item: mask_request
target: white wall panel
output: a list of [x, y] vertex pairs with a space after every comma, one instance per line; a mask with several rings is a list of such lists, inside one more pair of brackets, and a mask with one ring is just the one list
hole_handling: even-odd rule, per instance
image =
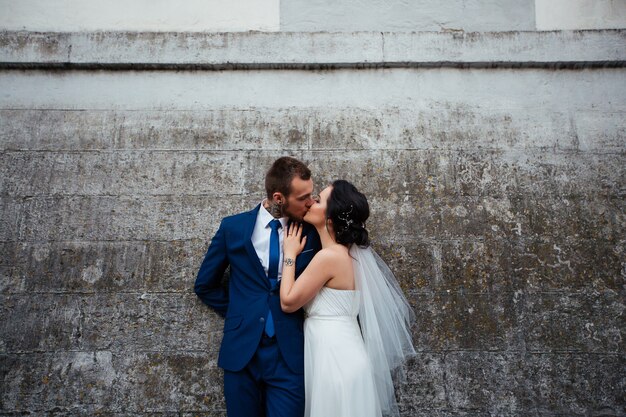
[[109, 0], [105, 1], [89, 0], [59, 0], [55, 1], [37, 0], [0, 0], [0, 29], [7, 30], [52, 31], [115, 31], [119, 30], [136, 31], [247, 31], [251, 30], [268, 31], [277, 31], [279, 27], [279, 0], [243, 0], [231, 1], [209, 0], [187, 0], [180, 2], [169, 0]]

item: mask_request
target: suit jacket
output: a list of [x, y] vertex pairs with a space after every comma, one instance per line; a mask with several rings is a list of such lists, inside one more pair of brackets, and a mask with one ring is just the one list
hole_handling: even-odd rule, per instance
[[[279, 349], [286, 363], [293, 372], [301, 374], [304, 370], [303, 312], [285, 313], [280, 309], [279, 288], [272, 289], [252, 243], [251, 238], [260, 204], [252, 210], [224, 218], [210, 245], [199, 270], [195, 284], [195, 292], [202, 301], [225, 318], [223, 338], [217, 365], [226, 370], [235, 372], [243, 369], [255, 353], [264, 330], [267, 311], [271, 309], [275, 327], [275, 332]], [[306, 246], [296, 260], [296, 278], [303, 271], [321, 246], [318, 234], [312, 226], [304, 223], [303, 236], [307, 236]], [[222, 285], [224, 273], [230, 265], [230, 276], [227, 288]]]

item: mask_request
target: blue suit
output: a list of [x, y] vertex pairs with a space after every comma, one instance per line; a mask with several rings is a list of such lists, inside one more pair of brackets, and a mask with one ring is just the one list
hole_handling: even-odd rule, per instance
[[[302, 393], [302, 410], [304, 406], [303, 390], [304, 354], [303, 321], [302, 310], [292, 313], [285, 313], [280, 309], [279, 288], [271, 288], [270, 282], [259, 260], [251, 239], [260, 204], [253, 210], [224, 218], [210, 245], [199, 270], [195, 284], [195, 292], [202, 301], [225, 318], [223, 338], [217, 365], [225, 370], [224, 386], [229, 417], [251, 417], [255, 414], [241, 402], [251, 401], [268, 402], [269, 415], [291, 415], [272, 412], [272, 408], [288, 409], [287, 405], [275, 403], [285, 398], [285, 394], [273, 395], [263, 392], [267, 384], [273, 385], [266, 380], [281, 381], [287, 377], [291, 378], [285, 392], [297, 391]], [[303, 233], [307, 238], [306, 246], [296, 260], [296, 277], [303, 271], [321, 246], [318, 234], [313, 227], [305, 223]], [[263, 337], [268, 308], [272, 310], [276, 337], [269, 342]], [[230, 265], [230, 278], [226, 289], [222, 284], [225, 271]], [[270, 366], [273, 370], [271, 376], [263, 369]], [[237, 403], [231, 398], [237, 391]], [[247, 378], [252, 380], [242, 382], [240, 378]], [[244, 391], [248, 391], [250, 398], [246, 398]]]

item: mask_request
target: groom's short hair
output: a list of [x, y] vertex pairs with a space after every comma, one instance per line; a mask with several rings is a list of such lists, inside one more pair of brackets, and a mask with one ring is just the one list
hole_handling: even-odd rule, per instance
[[291, 190], [290, 188], [292, 180], [297, 176], [304, 181], [311, 179], [311, 172], [307, 166], [303, 162], [291, 157], [286, 156], [280, 158], [275, 161], [266, 173], [265, 182], [265, 186], [268, 200], [271, 200], [273, 193], [280, 192], [286, 197], [290, 194]]

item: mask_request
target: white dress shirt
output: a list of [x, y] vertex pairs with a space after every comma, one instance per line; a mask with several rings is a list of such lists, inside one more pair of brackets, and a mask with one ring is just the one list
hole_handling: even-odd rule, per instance
[[[270, 240], [271, 230], [269, 224], [274, 218], [264, 206], [265, 199], [261, 204], [258, 213], [252, 235], [251, 240], [260, 262], [263, 267], [266, 274], [268, 273], [269, 261]], [[282, 276], [283, 256], [283, 240], [284, 232], [288, 224], [288, 217], [283, 217], [278, 219], [281, 223], [282, 227], [278, 229], [280, 250], [279, 253], [278, 280], [280, 280]]]

